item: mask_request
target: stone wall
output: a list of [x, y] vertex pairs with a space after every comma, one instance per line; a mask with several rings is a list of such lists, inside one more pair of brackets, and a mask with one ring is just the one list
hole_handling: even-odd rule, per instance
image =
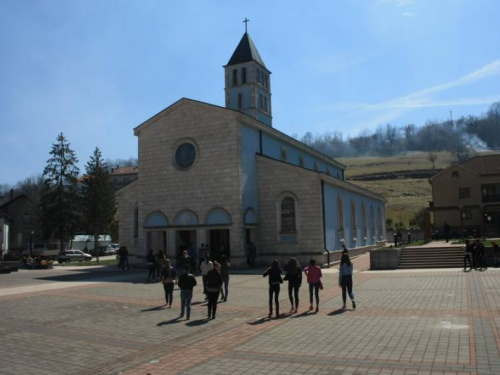
[[[121, 246], [127, 246], [129, 253], [134, 255], [137, 251], [137, 240], [134, 241], [133, 234], [134, 236], [133, 223], [134, 211], [138, 204], [138, 182], [134, 181], [116, 192], [117, 202], [117, 212], [119, 231], [119, 242]], [[135, 257], [131, 256], [128, 262], [133, 263], [137, 262]]]

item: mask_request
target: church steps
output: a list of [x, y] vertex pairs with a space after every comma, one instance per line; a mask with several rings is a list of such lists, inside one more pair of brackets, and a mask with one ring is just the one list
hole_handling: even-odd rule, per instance
[[401, 249], [400, 259], [399, 260], [398, 269], [415, 269], [438, 268], [459, 268], [463, 267], [464, 248], [460, 246], [438, 247], [433, 248], [427, 247], [410, 247]]

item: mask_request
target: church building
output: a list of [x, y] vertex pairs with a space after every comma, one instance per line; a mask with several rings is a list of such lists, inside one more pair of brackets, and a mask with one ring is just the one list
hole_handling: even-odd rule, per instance
[[132, 263], [145, 265], [147, 252], [152, 248], [157, 252], [164, 251], [174, 262], [189, 245], [197, 248], [206, 243], [213, 257], [228, 256], [234, 267], [246, 267], [246, 253], [251, 245], [256, 247], [256, 265], [268, 265], [272, 259], [278, 259], [283, 263], [293, 256], [303, 265], [314, 257], [321, 265], [338, 259], [343, 246], [363, 252], [385, 240], [385, 201], [383, 197], [345, 181], [345, 166], [335, 160], [274, 128], [272, 122], [271, 74], [246, 31], [225, 67], [225, 107], [182, 98], [135, 128], [134, 133], [138, 138], [138, 179], [117, 191], [120, 244], [128, 247]]

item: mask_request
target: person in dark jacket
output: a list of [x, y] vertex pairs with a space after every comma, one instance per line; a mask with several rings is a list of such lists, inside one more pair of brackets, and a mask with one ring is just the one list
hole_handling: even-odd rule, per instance
[[271, 318], [273, 313], [273, 306], [272, 302], [274, 297], [276, 309], [276, 318], [278, 318], [280, 314], [279, 311], [279, 302], [280, 284], [284, 282], [281, 276], [281, 268], [279, 264], [278, 260], [274, 259], [271, 267], [267, 269], [263, 275], [263, 277], [269, 276], [269, 313], [268, 317]]
[[169, 259], [165, 259], [162, 269], [161, 276], [161, 281], [163, 285], [165, 294], [166, 305], [169, 305], [170, 309], [172, 307], [173, 297], [173, 292], [174, 286], [176, 279], [176, 273], [174, 267], [172, 267]]
[[156, 263], [156, 259], [154, 253], [154, 249], [151, 248], [150, 251], [147, 256], [147, 264], [149, 272], [147, 282], [154, 281], [155, 275]]
[[476, 251], [478, 259], [478, 264], [481, 271], [485, 270], [487, 269], [486, 258], [486, 251], [485, 247], [483, 243], [479, 238], [477, 241]]
[[473, 266], [471, 256], [472, 258], [472, 246], [469, 240], [467, 238], [465, 241], [465, 246], [464, 265], [464, 273], [466, 270], [467, 266], [467, 262], [468, 262], [470, 267], [470, 271], [472, 271]]
[[295, 258], [291, 258], [288, 263], [285, 269], [286, 273], [284, 280], [288, 280], [288, 293], [291, 305], [290, 313], [297, 313], [299, 304], [299, 290], [301, 286], [302, 280], [302, 270], [299, 263]]
[[206, 290], [208, 297], [208, 318], [214, 319], [216, 318], [217, 304], [219, 295], [223, 282], [223, 280], [220, 271], [220, 265], [218, 262], [214, 262], [214, 268], [207, 273], [206, 278]]
[[181, 311], [180, 315], [181, 319], [184, 315], [185, 310], [186, 312], [186, 320], [190, 320], [191, 308], [191, 304], [193, 289], [197, 284], [195, 277], [190, 272], [190, 267], [186, 264], [184, 268], [184, 273], [179, 277], [178, 281], [178, 285], [180, 289], [181, 307]]
[[340, 266], [339, 271], [339, 286], [342, 290], [342, 294], [343, 304], [342, 309], [346, 309], [346, 292], [348, 293], [351, 300], [353, 309], [356, 309], [356, 304], [353, 291], [353, 284], [352, 277], [354, 270], [352, 262], [347, 254], [343, 254], [341, 258]]
[[125, 270], [125, 266], [126, 264], [127, 270], [130, 270], [130, 267], [128, 258], [129, 254], [128, 250], [126, 246], [121, 246], [118, 252], [119, 258], [120, 258], [119, 263], [119, 269], [124, 270]]
[[448, 243], [450, 238], [451, 231], [451, 227], [446, 221], [443, 226], [443, 229], [445, 236], [446, 243]]
[[220, 272], [223, 280], [224, 286], [224, 290], [221, 294], [221, 298], [225, 303], [227, 300], [228, 292], [229, 276], [231, 268], [231, 265], [227, 259], [227, 258], [224, 254], [221, 259], [221, 267]]

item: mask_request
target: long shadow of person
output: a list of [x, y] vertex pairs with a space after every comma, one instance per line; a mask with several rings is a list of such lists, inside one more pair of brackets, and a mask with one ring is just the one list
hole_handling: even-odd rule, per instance
[[248, 325], [259, 325], [268, 322], [270, 322], [272, 319], [268, 317], [265, 317], [261, 318], [251, 322], [247, 322]]
[[180, 316], [178, 317], [177, 317], [173, 319], [166, 321], [158, 323], [157, 326], [169, 325], [172, 324], [179, 323], [181, 318]]
[[194, 320], [187, 323], [186, 322], [186, 326], [192, 327], [197, 326], [199, 326], [205, 324], [209, 322], [209, 319], [197, 319], [199, 320]]
[[327, 315], [332, 316], [333, 316], [342, 314], [347, 311], [347, 309], [343, 309], [342, 308], [335, 310], [331, 312]]
[[309, 316], [314, 315], [316, 315], [316, 313], [312, 311], [306, 311], [302, 313], [297, 315], [293, 315], [292, 318], [300, 318]]
[[158, 311], [163, 309], [166, 305], [162, 305], [160, 306], [154, 307], [146, 309], [140, 310], [141, 312], [145, 312]]

